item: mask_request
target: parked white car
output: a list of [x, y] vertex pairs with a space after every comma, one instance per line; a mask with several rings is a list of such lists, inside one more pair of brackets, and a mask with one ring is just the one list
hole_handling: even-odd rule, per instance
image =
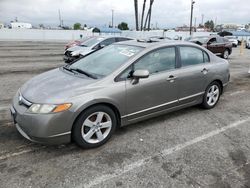
[[237, 37], [233, 36], [225, 36], [225, 38], [226, 38], [232, 43], [233, 47], [237, 47], [238, 46], [238, 42]]
[[246, 48], [249, 49], [250, 49], [250, 38], [246, 40]]

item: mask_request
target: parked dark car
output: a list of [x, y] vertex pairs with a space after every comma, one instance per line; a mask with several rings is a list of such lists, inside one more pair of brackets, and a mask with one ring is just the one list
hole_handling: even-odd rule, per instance
[[65, 63], [71, 64], [72, 63], [78, 59], [83, 57], [100, 49], [113, 43], [118, 42], [130, 40], [133, 40], [130, 38], [118, 36], [116, 37], [111, 37], [95, 36], [81, 43], [81, 45], [75, 46], [72, 47], [67, 49], [64, 54], [64, 59]]
[[197, 37], [193, 37], [189, 39], [189, 41], [200, 45], [206, 48], [215, 54], [220, 56], [225, 59], [228, 59], [229, 56], [232, 52], [232, 43], [227, 39], [223, 37], [217, 36], [201, 36]]

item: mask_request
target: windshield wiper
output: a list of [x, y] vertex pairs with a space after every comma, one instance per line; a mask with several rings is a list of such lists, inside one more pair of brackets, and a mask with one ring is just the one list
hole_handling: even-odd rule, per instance
[[63, 66], [63, 70], [64, 69], [71, 72], [79, 72], [77, 73], [83, 74], [91, 78], [96, 79], [97, 79], [97, 76], [94, 75], [90, 73], [85, 71], [78, 68], [70, 68], [70, 66], [66, 65], [67, 66]]
[[77, 73], [83, 74], [91, 78], [96, 79], [98, 78], [94, 75], [81, 69], [77, 68], [69, 68], [71, 72], [72, 71], [79, 72]]

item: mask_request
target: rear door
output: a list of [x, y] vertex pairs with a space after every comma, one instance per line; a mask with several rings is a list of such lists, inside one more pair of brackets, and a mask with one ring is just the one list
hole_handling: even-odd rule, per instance
[[210, 74], [209, 70], [211, 65], [209, 62], [209, 57], [207, 53], [199, 48], [194, 47], [190, 46], [181, 46], [179, 47], [180, 67], [178, 70], [178, 74], [176, 75], [178, 80], [179, 86], [179, 100], [180, 104], [192, 102], [198, 100], [203, 95], [205, 90], [207, 86], [207, 79], [209, 74]]

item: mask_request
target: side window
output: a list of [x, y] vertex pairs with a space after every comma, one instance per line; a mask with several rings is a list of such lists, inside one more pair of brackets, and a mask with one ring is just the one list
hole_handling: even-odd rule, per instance
[[101, 47], [102, 45], [107, 46], [115, 42], [115, 38], [109, 38], [105, 40], [100, 43]]
[[203, 51], [204, 62], [207, 63], [205, 62], [210, 62], [210, 59], [207, 53]]
[[217, 40], [218, 43], [224, 43], [224, 41], [222, 37], [218, 37]]
[[119, 76], [119, 80], [123, 80], [129, 77], [131, 72], [132, 72], [132, 66], [129, 67]]
[[216, 38], [211, 38], [208, 43], [212, 44], [217, 43], [217, 42]]
[[197, 48], [191, 47], [180, 47], [180, 52], [182, 67], [193, 65], [200, 64], [204, 62], [203, 57], [203, 51]]
[[175, 47], [169, 47], [167, 48], [159, 49], [148, 54], [144, 56], [138, 61], [134, 64], [134, 70], [140, 70], [140, 69], [144, 70], [148, 70], [150, 74], [151, 74], [168, 70], [175, 69], [176, 63]]

